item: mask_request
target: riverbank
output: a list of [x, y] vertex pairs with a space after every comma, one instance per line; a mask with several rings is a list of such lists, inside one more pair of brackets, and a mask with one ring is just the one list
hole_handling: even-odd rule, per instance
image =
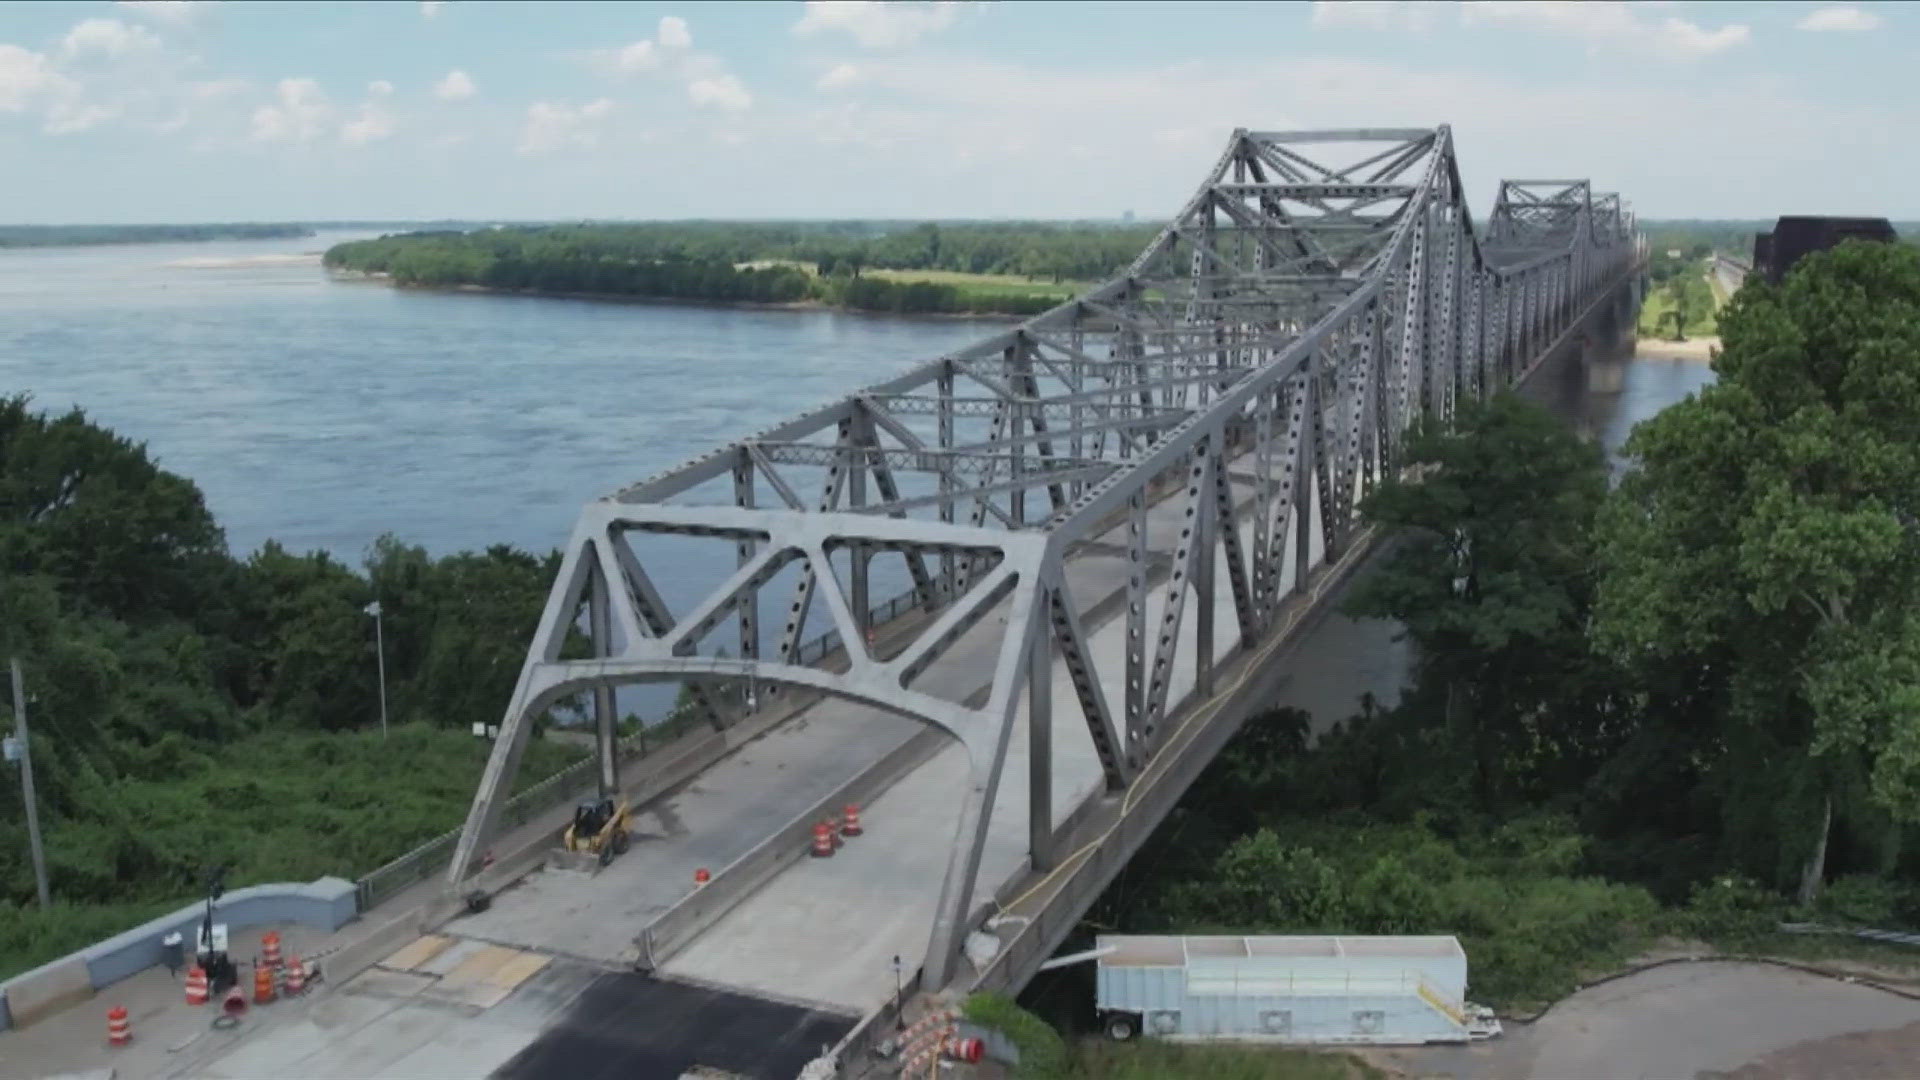
[[1719, 336], [1707, 335], [1689, 338], [1684, 341], [1674, 341], [1663, 338], [1643, 335], [1636, 338], [1634, 355], [1638, 358], [1700, 361], [1705, 362], [1710, 361], [1718, 354], [1721, 344]]
[[896, 312], [829, 303], [816, 298], [787, 301], [762, 301], [648, 296], [620, 293], [501, 288], [474, 284], [461, 284], [442, 286], [397, 282], [390, 273], [327, 268], [328, 276], [337, 281], [362, 281], [411, 292], [573, 300], [648, 306], [791, 312], [820, 312], [933, 322], [976, 321], [1003, 323], [1018, 323], [1031, 315], [984, 311], [930, 312]]

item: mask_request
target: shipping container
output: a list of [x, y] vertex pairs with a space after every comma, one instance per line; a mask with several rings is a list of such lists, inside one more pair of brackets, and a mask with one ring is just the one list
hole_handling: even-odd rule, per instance
[[1449, 936], [1158, 936], [1104, 935], [1097, 938], [1097, 1003], [1103, 1027], [1114, 1039], [1143, 1035], [1174, 1040], [1234, 1040], [1308, 1044], [1461, 1042], [1498, 1035], [1500, 1028], [1491, 1011], [1466, 1002], [1467, 958], [1456, 938]]

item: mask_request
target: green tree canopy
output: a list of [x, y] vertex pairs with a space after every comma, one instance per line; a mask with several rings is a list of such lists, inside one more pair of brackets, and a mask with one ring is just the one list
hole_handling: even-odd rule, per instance
[[1405, 461], [1420, 471], [1419, 479], [1385, 483], [1365, 499], [1362, 513], [1394, 535], [1393, 547], [1375, 570], [1357, 584], [1349, 609], [1357, 615], [1398, 620], [1418, 648], [1420, 683], [1442, 697], [1452, 744], [1472, 752], [1478, 793], [1483, 802], [1498, 801], [1509, 778], [1521, 777], [1546, 743], [1566, 754], [1591, 735], [1566, 705], [1591, 676], [1584, 631], [1591, 600], [1591, 528], [1607, 486], [1601, 453], [1544, 410], [1510, 394], [1486, 402], [1462, 404], [1451, 430], [1426, 425], [1409, 438]]
[[1777, 288], [1753, 281], [1724, 309], [1717, 383], [1639, 426], [1626, 447], [1636, 461], [1605, 521], [1606, 572], [1599, 603], [1599, 638], [1617, 657], [1634, 664], [1687, 663], [1712, 671], [1725, 687], [1725, 706], [1714, 719], [1729, 754], [1721, 781], [1731, 815], [1775, 816], [1780, 829], [1735, 831], [1780, 837], [1769, 875], [1799, 862], [1804, 898], [1818, 889], [1832, 814], [1920, 820], [1920, 565], [1920, 252], [1898, 245], [1852, 243], [1808, 258]]

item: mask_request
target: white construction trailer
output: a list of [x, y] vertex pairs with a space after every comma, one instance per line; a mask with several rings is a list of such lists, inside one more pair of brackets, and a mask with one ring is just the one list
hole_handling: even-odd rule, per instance
[[1458, 940], [1450, 936], [1159, 936], [1103, 935], [1096, 939], [1097, 1000], [1102, 1026], [1110, 1038], [1125, 1039], [1141, 1034], [1172, 1040], [1227, 1040], [1297, 1044], [1410, 1044], [1466, 1041], [1497, 1036], [1502, 1029], [1490, 1010], [1466, 1002], [1467, 961]]

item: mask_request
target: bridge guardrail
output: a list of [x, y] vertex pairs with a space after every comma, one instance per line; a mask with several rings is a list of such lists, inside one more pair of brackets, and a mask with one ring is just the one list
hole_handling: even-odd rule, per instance
[[[394, 896], [444, 869], [450, 862], [461, 830], [457, 827], [432, 838], [356, 880], [355, 884], [357, 911], [366, 914]], [[553, 773], [507, 800], [502, 806], [498, 828], [504, 830], [516, 828], [572, 798], [596, 782], [596, 761], [591, 754]], [[870, 610], [868, 626], [882, 626], [907, 613], [920, 603], [919, 592], [911, 588]], [[843, 645], [837, 629], [829, 629], [798, 647], [796, 662], [811, 665]], [[644, 730], [618, 742], [617, 753], [621, 764], [646, 757], [649, 731]], [[728, 695], [734, 704], [744, 704], [745, 686], [736, 684]], [[658, 725], [651, 731], [656, 741], [662, 733]]]

